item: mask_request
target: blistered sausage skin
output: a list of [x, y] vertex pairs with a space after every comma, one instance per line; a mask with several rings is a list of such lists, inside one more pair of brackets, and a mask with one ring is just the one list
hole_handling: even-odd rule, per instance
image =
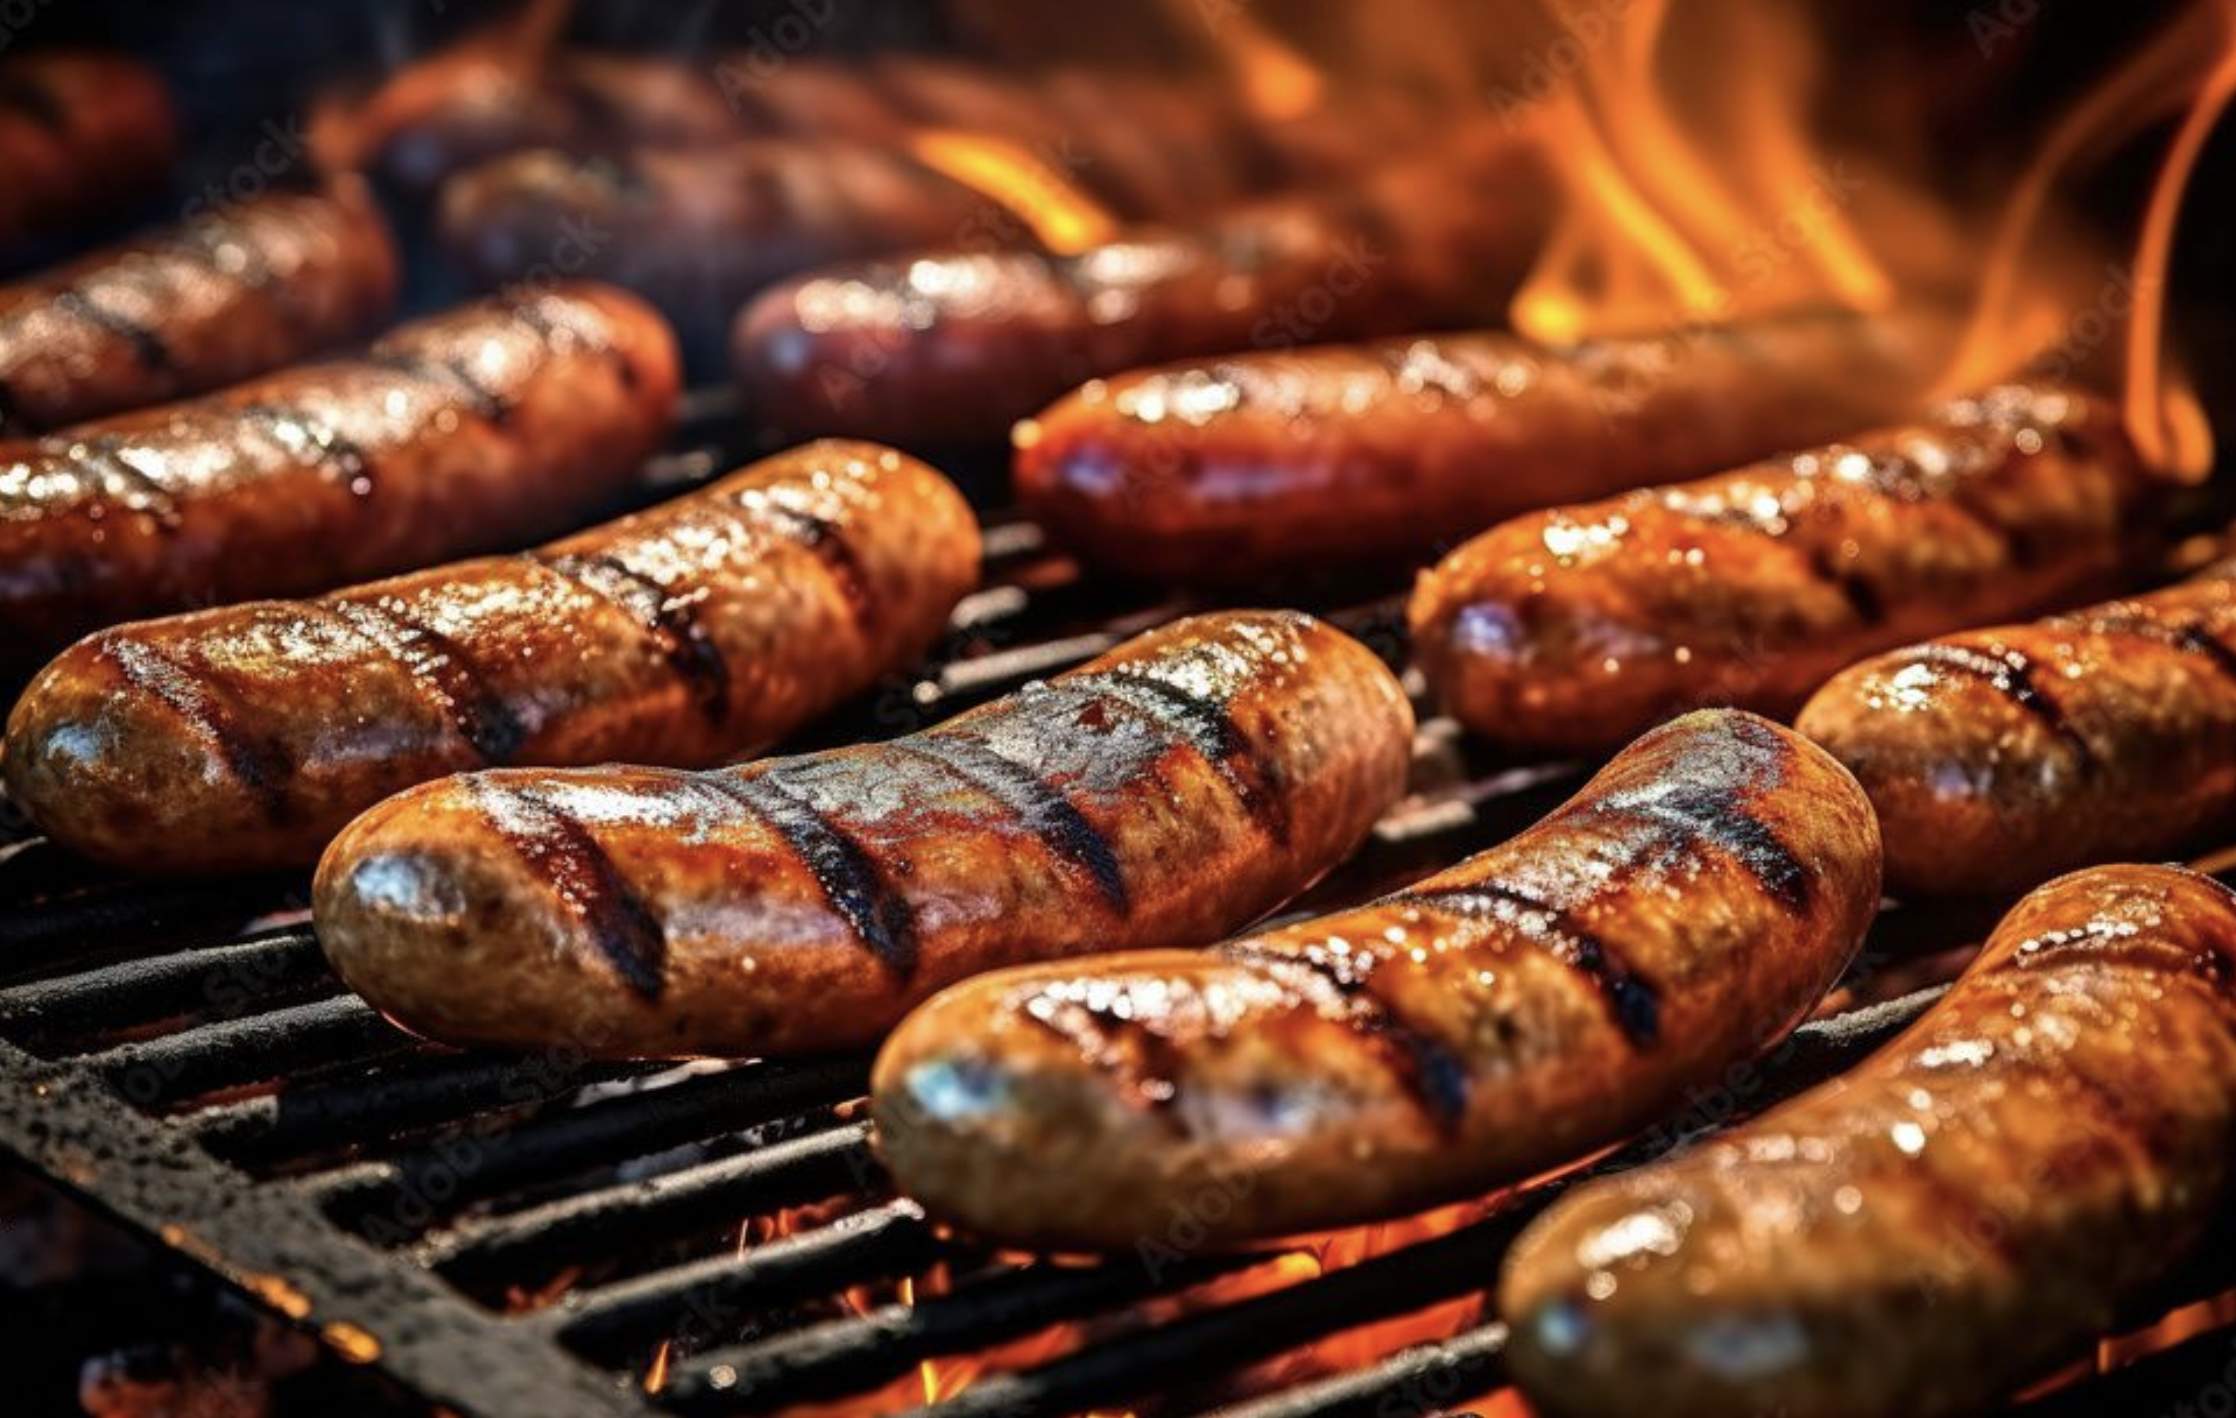
[[118, 55], [57, 50], [14, 57], [0, 64], [0, 202], [0, 248], [120, 208], [147, 195], [163, 179], [178, 146], [178, 124], [170, 98], [157, 74], [142, 62]]
[[[1686, 335], [1546, 347], [1506, 333], [1421, 336], [1242, 356], [1096, 379], [1018, 429], [1015, 479], [1021, 501], [1066, 544], [1101, 565], [1161, 581], [1238, 583], [1276, 573], [1310, 573], [1331, 564], [1426, 556], [1516, 513], [1715, 469], [1872, 425], [1912, 407], [1938, 318], [1927, 314], [1869, 322], [1841, 312], [1775, 318]], [[1371, 277], [1360, 300], [1380, 299]]]
[[0, 611], [11, 631], [0, 651], [0, 672], [22, 673], [89, 630], [185, 607], [312, 592], [551, 532], [619, 492], [667, 437], [680, 378], [673, 340], [659, 316], [630, 296], [601, 286], [565, 285], [499, 297], [400, 327], [358, 357], [299, 366], [198, 399], [141, 410], [0, 448]]
[[2091, 862], [2169, 854], [2236, 818], [2236, 563], [2225, 563], [2182, 585], [2035, 622], [1960, 633], [1870, 659], [1835, 676], [1803, 707], [1796, 726], [1847, 764], [1870, 795], [1886, 832], [1889, 885], [1899, 895], [1995, 894], [2016, 891]]
[[1301, 890], [1346, 854], [1404, 789], [1412, 712], [1392, 674], [1365, 647], [1310, 617], [1290, 612], [1231, 612], [1192, 617], [1134, 639], [1081, 669], [900, 740], [695, 774], [634, 768], [470, 773], [391, 798], [347, 827], [321, 861], [313, 897], [318, 935], [340, 975], [380, 1011], [439, 1041], [530, 1048], [565, 1046], [600, 1056], [795, 1054], [867, 1045], [936, 989], [997, 966], [1103, 949], [1212, 941]]
[[1184, 357], [1432, 328], [1500, 311], [1537, 253], [1546, 220], [1546, 179], [1533, 148], [1502, 131], [1328, 193], [1284, 197], [1181, 228], [1136, 228], [1075, 253], [933, 249], [857, 265], [826, 267], [768, 290], [741, 311], [732, 336], [732, 362], [755, 414], [786, 429], [816, 433], [846, 428], [915, 443], [991, 442], [1006, 436], [1011, 424], [1090, 378]]
[[320, 192], [278, 192], [210, 211], [0, 289], [0, 434], [35, 432], [213, 389], [284, 365], [367, 333], [386, 316], [396, 297], [397, 257], [380, 214], [364, 184], [347, 178]]
[[1515, 519], [1469, 542], [1420, 579], [1408, 609], [1416, 658], [1445, 705], [1466, 727], [1506, 744], [1541, 751], [1591, 751], [1616, 744], [1667, 714], [1705, 704], [1730, 704], [1785, 716], [1837, 670], [1869, 654], [1958, 627], [2036, 613], [2111, 590], [2140, 544], [2157, 485], [2143, 473], [2108, 404], [2068, 389], [2011, 386], [1949, 404], [1928, 419], [1714, 477]]
[[2236, 899], [2220, 884], [2174, 867], [2111, 866], [2069, 875], [2028, 895], [2000, 925], [1977, 962], [1916, 1026], [1848, 1074], [1676, 1159], [1589, 1184], [1537, 1219], [1510, 1254], [1501, 1283], [1501, 1309], [1514, 1331], [1508, 1359], [1535, 1411], [1568, 1418], [1636, 1411], [1641, 1375], [1652, 1375], [1653, 1411], [1674, 1418], [1937, 1418], [1979, 1410], [2089, 1345], [2227, 1209], [2236, 1124]]
[[766, 744], [923, 654], [978, 575], [977, 526], [961, 496], [933, 469], [871, 444], [818, 444], [777, 456], [665, 505], [524, 554], [450, 565], [305, 601], [263, 601], [128, 625], [83, 639], [35, 678], [10, 717], [4, 758], [10, 795], [45, 832], [73, 850], [142, 871], [216, 871], [309, 864], [350, 818], [397, 791], [447, 774], [501, 764], [571, 765], [621, 761], [700, 767]]
[[942, 1216], [993, 1238], [1061, 1248], [1128, 1248], [1165, 1238], [1183, 1218], [1212, 1245], [1362, 1221], [1512, 1184], [1622, 1138], [1785, 1034], [1834, 982], [1860, 943], [1879, 899], [1879, 838], [1868, 804], [1850, 777], [1816, 747], [1751, 714], [1709, 710], [1661, 728], [1629, 748], [1563, 807], [1522, 835], [1382, 901], [1194, 952], [1143, 953], [990, 974], [939, 996], [900, 1025], [879, 1056], [871, 1086], [880, 1148], [903, 1190]]

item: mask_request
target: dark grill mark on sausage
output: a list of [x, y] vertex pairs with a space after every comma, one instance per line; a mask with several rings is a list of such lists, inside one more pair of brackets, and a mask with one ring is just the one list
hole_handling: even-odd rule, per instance
[[1105, 694], [1178, 733], [1194, 746], [1236, 793], [1243, 807], [1278, 842], [1286, 841], [1288, 826], [1281, 801], [1279, 775], [1240, 731], [1224, 703], [1135, 670], [1118, 669], [1070, 677], [1061, 683], [1074, 691]]
[[[1659, 1038], [1659, 996], [1651, 984], [1633, 972], [1615, 951], [1593, 934], [1581, 929], [1560, 910], [1531, 895], [1495, 882], [1403, 892], [1388, 898], [1388, 905], [1413, 906], [1506, 926], [1586, 980], [1606, 1003], [1619, 1030], [1634, 1047], [1651, 1047]], [[1526, 915], [1541, 917], [1543, 927], [1525, 926], [1519, 918]]]
[[1186, 1067], [1186, 1055], [1173, 1041], [1136, 1014], [1117, 1010], [1115, 991], [1108, 1001], [1067, 991], [1044, 993], [1028, 1003], [1023, 1013], [1038, 1026], [1075, 1047], [1087, 1062], [1117, 1079], [1132, 1104], [1151, 1113], [1178, 1131], [1179, 1123], [1171, 1111], [1179, 1096], [1179, 1081]]
[[1466, 1063], [1451, 1047], [1411, 1022], [1371, 987], [1372, 968], [1360, 968], [1357, 955], [1338, 959], [1311, 954], [1270, 951], [1245, 941], [1219, 946], [1214, 952], [1227, 960], [1277, 977], [1305, 972], [1322, 982], [1344, 1003], [1343, 1021], [1359, 1036], [1379, 1049], [1407, 1094], [1440, 1130], [1448, 1134], [1458, 1130], [1470, 1100], [1472, 1079]]
[[9, 437], [17, 436], [26, 430], [21, 415], [20, 399], [4, 378], [0, 378], [0, 436]]
[[1649, 795], [1613, 799], [1600, 805], [1600, 810], [1641, 818], [1668, 831], [1687, 848], [1704, 842], [1725, 853], [1786, 908], [1797, 911], [1807, 904], [1810, 880], [1805, 866], [1770, 826], [1747, 810], [1744, 801], [1730, 792], [1691, 784], [1672, 784]]
[[61, 292], [54, 299], [55, 307], [73, 318], [95, 327], [129, 345], [141, 366], [148, 371], [172, 373], [176, 368], [172, 353], [156, 331], [138, 321], [100, 305], [81, 289], [72, 288]]
[[1869, 580], [1855, 571], [1843, 569], [1827, 554], [1821, 551], [1813, 556], [1810, 564], [1814, 574], [1838, 591], [1859, 623], [1870, 627], [1882, 624], [1886, 616], [1884, 602]]
[[2185, 621], [2172, 621], [2148, 607], [2124, 607], [2103, 615], [2065, 618], [2052, 623], [2091, 634], [2111, 636], [2126, 635], [2206, 660], [2216, 671], [2236, 681], [2236, 649], [2232, 649], [2214, 633], [2217, 622], [2226, 618], [2203, 613]]
[[913, 909], [884, 879], [868, 853], [808, 800], [776, 779], [771, 771], [743, 780], [727, 773], [710, 774], [705, 781], [764, 820], [782, 837], [814, 877], [829, 903], [845, 920], [857, 939], [901, 981], [912, 978], [918, 965], [918, 946]]
[[511, 413], [511, 402], [476, 377], [463, 358], [444, 359], [409, 350], [374, 351], [366, 357], [368, 363], [400, 373], [423, 382], [444, 386], [454, 395], [461, 395], [477, 416], [493, 424], [503, 424]]
[[942, 731], [899, 742], [889, 747], [933, 758], [1000, 802], [1026, 824], [1057, 858], [1085, 874], [1105, 901], [1122, 917], [1129, 912], [1128, 893], [1116, 855], [1106, 838], [1063, 792], [1050, 784], [1031, 766], [1009, 758], [981, 739], [959, 731]]
[[874, 609], [874, 599], [859, 557], [836, 523], [763, 496], [737, 502], [739, 509], [781, 537], [809, 550], [825, 568], [858, 625], [867, 623]]
[[564, 554], [555, 556], [530, 556], [530, 560], [582, 589], [621, 608], [657, 643], [662, 659], [684, 681], [695, 703], [709, 720], [719, 725], [727, 717], [731, 675], [723, 653], [699, 614], [695, 597], [674, 594], [668, 587], [607, 555]]
[[2236, 680], [2236, 652], [2215, 633], [2206, 619], [2201, 618], [2182, 624], [2174, 634], [2173, 641], [2183, 650], [2205, 659], [2227, 677]]
[[[113, 435], [97, 437], [83, 445], [82, 460], [129, 488], [140, 509], [145, 512], [165, 531], [175, 530], [181, 520], [181, 510], [174, 494], [150, 474], [136, 465], [127, 455], [135, 450], [134, 445]], [[77, 445], [61, 444], [66, 452]], [[48, 448], [56, 446], [50, 439]]]
[[285, 786], [293, 775], [294, 765], [276, 746], [243, 730], [201, 676], [145, 641], [111, 635], [96, 642], [130, 685], [159, 699], [218, 751], [239, 782], [260, 801], [273, 821], [280, 817], [286, 802]]
[[496, 786], [477, 776], [463, 779], [492, 828], [553, 888], [553, 894], [583, 926], [602, 958], [634, 993], [648, 1001], [657, 1001], [664, 994], [667, 945], [663, 927], [586, 826], [532, 789]]
[[2084, 766], [2094, 762], [2094, 751], [2066, 719], [2060, 707], [2040, 693], [2032, 678], [2032, 661], [2014, 649], [1998, 655], [1972, 647], [1934, 642], [1918, 647], [1915, 658], [1944, 672], [1962, 675], [1986, 685], [2035, 718], [2066, 744]]
[[43, 85], [19, 76], [0, 77], [0, 107], [24, 115], [55, 133], [67, 132], [71, 126], [68, 110], [57, 95]]
[[369, 493], [369, 461], [364, 450], [317, 416], [306, 411], [258, 403], [243, 406], [239, 412], [244, 419], [264, 425], [279, 444], [348, 481], [355, 493]]
[[308, 603], [340, 622], [402, 666], [418, 682], [432, 689], [442, 700], [451, 723], [484, 765], [497, 766], [513, 761], [527, 737], [527, 731], [503, 695], [494, 689], [458, 642], [387, 603], [376, 601], [324, 601]]

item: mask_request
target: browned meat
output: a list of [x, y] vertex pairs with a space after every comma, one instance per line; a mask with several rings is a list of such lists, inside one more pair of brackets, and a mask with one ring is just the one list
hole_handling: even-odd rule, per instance
[[2226, 563], [2183, 585], [2041, 621], [1952, 635], [1866, 661], [1835, 676], [1802, 710], [1797, 726], [1847, 764], [1867, 789], [1885, 829], [1890, 888], [1903, 895], [2012, 893], [2079, 866], [2125, 857], [2158, 857], [2236, 819], [2236, 563]]
[[11, 631], [0, 651], [0, 673], [21, 674], [82, 633], [142, 615], [267, 595], [301, 594], [551, 532], [618, 492], [667, 437], [680, 380], [672, 338], [659, 316], [632, 298], [604, 287], [571, 285], [512, 294], [401, 327], [356, 358], [294, 368], [193, 401], [149, 408], [25, 443], [0, 445], [0, 610]]
[[82, 640], [35, 679], [10, 717], [4, 757], [9, 793], [45, 831], [72, 849], [141, 870], [208, 871], [309, 864], [350, 818], [396, 791], [451, 773], [502, 763], [572, 765], [616, 760], [700, 767], [769, 743], [920, 656], [977, 577], [979, 537], [967, 504], [936, 471], [873, 444], [817, 444], [776, 457], [655, 509], [524, 554], [446, 566], [305, 601], [256, 602], [120, 627]]
[[1787, 715], [1837, 670], [1868, 654], [1961, 626], [2037, 612], [2110, 589], [2136, 550], [2157, 485], [2141, 471], [2109, 405], [2069, 389], [2013, 386], [1949, 404], [1929, 418], [1720, 476], [1515, 519], [1466, 544], [1419, 581], [1410, 608], [1416, 658], [1447, 706], [1467, 727], [1505, 743], [1537, 750], [1586, 751], [1613, 745], [1669, 713], [1709, 703]]
[[0, 64], [0, 206], [0, 249], [31, 235], [51, 233], [145, 197], [165, 176], [178, 145], [177, 122], [169, 96], [156, 72], [134, 59], [98, 53], [57, 50], [24, 54]]
[[1510, 1255], [1500, 1288], [1514, 1371], [1536, 1411], [1561, 1417], [1635, 1411], [1647, 1374], [1654, 1412], [1673, 1418], [1938, 1418], [1977, 1411], [2079, 1350], [2227, 1209], [2236, 1121], [2236, 900], [2219, 884], [2176, 868], [2113, 866], [2071, 875], [2035, 891], [2005, 919], [1969, 973], [1909, 1032], [1845, 1076], [1679, 1158], [1587, 1185], [1537, 1220]]
[[1301, 613], [1233, 612], [1189, 618], [1133, 640], [1079, 670], [905, 739], [696, 774], [636, 768], [472, 773], [409, 791], [372, 810], [339, 836], [319, 867], [313, 910], [322, 945], [345, 981], [405, 1026], [450, 1042], [580, 1050], [594, 1056], [799, 1053], [866, 1045], [937, 988], [997, 966], [1128, 945], [1175, 945], [1214, 939], [1299, 891], [1353, 848], [1404, 787], [1413, 719], [1394, 677], [1363, 646]]
[[1501, 128], [1435, 156], [1323, 194], [1280, 198], [1185, 227], [1135, 229], [1072, 254], [939, 248], [860, 265], [823, 268], [766, 292], [741, 312], [733, 333], [732, 357], [749, 403], [764, 420], [802, 432], [855, 429], [916, 444], [997, 441], [1013, 422], [1088, 379], [1160, 361], [1244, 349], [1264, 350], [1489, 319], [1502, 309], [1532, 262], [1545, 227], [1548, 186], [1534, 148]]
[[872, 1084], [880, 1147], [903, 1189], [942, 1215], [988, 1236], [1062, 1248], [1133, 1248], [1187, 1228], [1214, 1244], [1356, 1222], [1510, 1184], [1622, 1138], [1783, 1036], [1833, 983], [1860, 943], [1879, 899], [1879, 844], [1871, 809], [1852, 779], [1816, 747], [1751, 714], [1696, 713], [1635, 743], [1565, 806], [1520, 837], [1381, 901], [1197, 952], [1146, 953], [1000, 972], [945, 993], [904, 1021], [880, 1054]]
[[91, 254], [59, 269], [0, 288], [0, 433], [34, 432], [205, 391], [262, 373], [368, 333], [387, 316], [397, 291], [397, 257], [379, 212], [362, 183], [346, 178], [327, 191], [276, 193], [215, 210]]
[[1163, 581], [1234, 584], [1341, 563], [1423, 557], [1516, 513], [1715, 469], [1844, 433], [1905, 412], [1918, 399], [1939, 317], [1866, 318], [1817, 312], [1662, 337], [1549, 348], [1504, 333], [1411, 337], [1362, 346], [1328, 346], [1142, 371], [1090, 383], [1017, 431], [1016, 484], [1023, 503], [1069, 546], [1109, 568]]

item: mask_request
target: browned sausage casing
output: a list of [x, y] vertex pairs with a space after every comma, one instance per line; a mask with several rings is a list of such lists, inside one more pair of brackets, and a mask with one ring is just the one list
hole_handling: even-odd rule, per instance
[[1298, 892], [1346, 854], [1404, 789], [1412, 714], [1393, 676], [1365, 647], [1310, 617], [1290, 612], [1230, 612], [1190, 618], [1137, 638], [1081, 669], [902, 740], [695, 774], [634, 768], [472, 773], [404, 793], [359, 818], [332, 845], [318, 871], [313, 914], [329, 959], [367, 1001], [409, 1027], [448, 1042], [574, 1048], [599, 1056], [796, 1053], [866, 1045], [932, 991], [988, 968], [1092, 950], [1213, 940]]
[[0, 202], [0, 248], [29, 235], [52, 232], [146, 196], [163, 179], [178, 146], [177, 122], [169, 96], [157, 74], [139, 61], [116, 55], [58, 50], [20, 56], [0, 65]]
[[1017, 430], [1016, 485], [1023, 504], [1065, 542], [1099, 564], [1162, 581], [1231, 583], [1338, 563], [1420, 556], [1523, 511], [1723, 467], [1897, 417], [1916, 399], [1932, 317], [1867, 321], [1841, 312], [1775, 318], [1694, 334], [1550, 348], [1504, 333], [1414, 337], [1360, 346], [1329, 346], [1136, 372], [1089, 384]]
[[2236, 563], [2225, 563], [2182, 585], [2031, 623], [1964, 632], [1870, 659], [1835, 676], [1803, 707], [1796, 726], [1843, 761], [1866, 787], [1886, 831], [1889, 884], [1897, 894], [1937, 895], [2010, 893], [2092, 862], [2162, 854], [2190, 844], [2236, 815]]
[[141, 870], [225, 870], [309, 863], [351, 817], [397, 791], [447, 774], [501, 763], [571, 765], [620, 760], [699, 767], [768, 743], [922, 654], [978, 575], [977, 527], [962, 497], [933, 469], [871, 444], [819, 444], [781, 455], [665, 505], [524, 554], [446, 566], [308, 601], [258, 602], [119, 627], [80, 641], [34, 680], [11, 715], [4, 755], [10, 794], [48, 834], [75, 850]]
[[903, 1190], [943, 1215], [992, 1237], [1060, 1247], [1123, 1248], [1162, 1241], [1184, 1221], [1214, 1244], [1356, 1222], [1514, 1183], [1621, 1138], [1785, 1034], [1834, 982], [1861, 941], [1879, 899], [1879, 841], [1868, 804], [1851, 778], [1816, 747], [1751, 714], [1712, 710], [1667, 725], [1626, 750], [1564, 807], [1519, 837], [1382, 901], [1197, 952], [1148, 953], [1001, 972], [945, 993], [905, 1021], [882, 1050], [872, 1082], [880, 1146]]
[[10, 629], [0, 668], [21, 673], [86, 631], [147, 614], [261, 596], [307, 593], [556, 530], [626, 485], [670, 429], [680, 376], [672, 338], [659, 316], [633, 298], [607, 288], [577, 285], [502, 297], [398, 328], [358, 358], [298, 367], [192, 401], [146, 409], [0, 449], [0, 612]]
[[919, 444], [997, 441], [1019, 419], [1089, 378], [1181, 357], [1432, 328], [1498, 312], [1531, 265], [1544, 230], [1547, 184], [1532, 147], [1502, 132], [1327, 194], [1282, 198], [1187, 228], [1141, 228], [1078, 252], [933, 250], [856, 266], [825, 268], [767, 291], [741, 312], [732, 337], [732, 358], [749, 402], [760, 417], [801, 432], [848, 429]]
[[2084, 1348], [2227, 1207], [2236, 1122], [2236, 899], [2216, 882], [2173, 867], [2114, 866], [2069, 875], [2027, 896], [2000, 925], [1979, 961], [1915, 1027], [1847, 1075], [1681, 1157], [1584, 1186], [1536, 1221], [1509, 1256], [1501, 1287], [1514, 1371], [1536, 1410], [1565, 1417], [1636, 1412], [1642, 1374], [1651, 1376], [1652, 1409], [1671, 1418], [1933, 1418], [1975, 1411]]
[[2143, 474], [2108, 404], [2067, 389], [2009, 387], [1950, 404], [1930, 419], [1711, 478], [1515, 519], [1471, 541], [1421, 578], [1409, 606], [1416, 659], [1450, 711], [1469, 728], [1518, 748], [1584, 752], [1617, 744], [1669, 713], [1705, 704], [1731, 704], [1784, 716], [1841, 667], [1879, 650], [1969, 624], [2033, 613], [2109, 590], [2138, 547], [2155, 484]]
[[386, 317], [395, 297], [397, 258], [380, 214], [362, 183], [346, 178], [327, 191], [275, 193], [207, 213], [89, 255], [57, 270], [0, 288], [0, 433], [37, 431], [205, 391], [278, 367], [364, 334]]

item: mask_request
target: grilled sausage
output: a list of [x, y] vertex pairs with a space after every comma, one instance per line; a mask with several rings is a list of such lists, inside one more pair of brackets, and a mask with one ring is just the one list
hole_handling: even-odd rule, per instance
[[177, 122], [168, 93], [154, 71], [138, 61], [115, 55], [57, 50], [25, 55], [0, 64], [0, 195], [0, 248], [102, 214], [142, 197], [163, 179], [178, 146]]
[[304, 602], [256, 602], [115, 628], [79, 642], [35, 679], [12, 713], [4, 753], [10, 794], [50, 836], [79, 852], [145, 870], [197, 871], [308, 864], [349, 819], [394, 792], [451, 773], [501, 763], [571, 765], [617, 760], [699, 767], [766, 744], [923, 654], [978, 575], [978, 537], [968, 505], [934, 470], [871, 444], [820, 444], [781, 455], [646, 513], [564, 539], [533, 553], [442, 567]]
[[771, 282], [816, 262], [947, 240], [985, 216], [990, 199], [899, 151], [851, 144], [747, 139], [716, 148], [684, 150], [639, 149], [611, 157], [584, 157], [551, 150], [523, 152], [461, 173], [443, 186], [438, 221], [444, 243], [476, 279], [499, 284], [558, 266], [607, 279], [646, 296], [670, 315], [693, 345], [720, 334], [742, 302]]
[[1513, 1333], [1509, 1361], [1536, 1411], [1564, 1416], [1634, 1412], [1641, 1375], [1652, 1375], [1653, 1411], [1675, 1418], [1868, 1418], [1968, 1414], [2034, 1377], [2109, 1327], [2120, 1304], [2164, 1271], [2227, 1206], [2236, 1123], [2236, 899], [2218, 883], [2176, 868], [2117, 866], [2069, 875], [2027, 896], [2000, 925], [1977, 963], [1914, 1028], [1847, 1075], [1679, 1158], [1585, 1185], [1540, 1217], [1509, 1255], [1500, 1287]]
[[619, 292], [585, 285], [508, 295], [397, 329], [359, 358], [294, 368], [198, 400], [147, 409], [0, 449], [0, 610], [11, 630], [0, 652], [0, 672], [27, 670], [82, 633], [137, 616], [264, 595], [306, 593], [551, 531], [617, 492], [667, 436], [680, 380], [672, 338], [656, 314]]
[[1397, 339], [1363, 346], [1330, 346], [1144, 371], [1091, 383], [1017, 430], [1016, 483], [1023, 504], [1069, 546], [1104, 566], [1162, 581], [1234, 583], [1341, 562], [1417, 557], [1523, 511], [1728, 466], [1894, 417], [1915, 399], [1937, 317], [1868, 321], [1844, 314], [1811, 314], [1666, 337], [1547, 348], [1504, 333]]
[[1871, 809], [1852, 779], [1816, 747], [1755, 716], [1719, 710], [1689, 716], [1638, 741], [1556, 813], [1515, 839], [1381, 901], [1196, 952], [1145, 953], [1000, 972], [945, 993], [903, 1022], [880, 1053], [872, 1085], [880, 1148], [904, 1190], [940, 1214], [993, 1237], [1055, 1247], [1126, 1248], [1163, 1239], [1184, 1219], [1213, 1244], [1355, 1222], [1513, 1183], [1621, 1138], [1788, 1031], [1838, 978], [1878, 905], [1879, 844]]
[[1130, 641], [1088, 666], [894, 743], [844, 749], [698, 774], [642, 769], [473, 773], [406, 792], [357, 819], [327, 851], [313, 890], [316, 928], [335, 969], [375, 1007], [437, 1040], [523, 1047], [569, 1046], [595, 1056], [798, 1053], [866, 1045], [935, 989], [991, 967], [1105, 948], [1211, 940], [1298, 892], [1348, 852], [1403, 789], [1413, 720], [1394, 678], [1364, 647], [1301, 613], [1231, 612], [1187, 619]]
[[1719, 702], [1784, 716], [1834, 672], [1865, 655], [1959, 626], [2032, 613], [2108, 590], [2137, 546], [2152, 490], [2106, 403], [2070, 390], [2013, 386], [1949, 404], [1927, 420], [1719, 476], [1513, 520], [1468, 543], [1420, 579], [1409, 608], [1417, 661], [1460, 722], [1502, 743], [1542, 751], [1588, 751], [1614, 745], [1672, 711]]
[[1501, 310], [1536, 253], [1545, 222], [1545, 181], [1533, 149], [1500, 131], [1468, 144], [1466, 152], [1398, 168], [1366, 184], [1319, 195], [1287, 197], [1185, 229], [1142, 228], [1068, 256], [1036, 250], [924, 252], [862, 265], [827, 268], [769, 290], [740, 313], [731, 352], [749, 404], [762, 419], [800, 432], [852, 428], [917, 444], [990, 441], [1079, 382], [1153, 362], [1218, 352], [1429, 328]]
[[36, 278], [0, 288], [0, 433], [39, 431], [212, 389], [264, 372], [370, 332], [394, 303], [398, 260], [380, 215], [364, 185], [352, 178], [321, 192], [280, 192], [217, 210], [111, 247]]
[[2236, 818], [2236, 563], [2225, 563], [2185, 584], [2038, 622], [1962, 633], [1872, 658], [1835, 676], [1802, 710], [1796, 726], [1843, 761], [1866, 787], [1886, 832], [1889, 885], [1900, 895], [2012, 893], [2079, 866], [2125, 857], [2152, 857], [2183, 847]]

